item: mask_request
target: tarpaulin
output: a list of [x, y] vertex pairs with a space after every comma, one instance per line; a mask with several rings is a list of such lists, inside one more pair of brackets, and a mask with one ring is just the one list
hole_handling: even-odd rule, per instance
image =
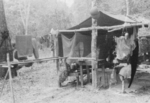
[[[73, 40], [77, 42], [81, 42], [78, 44], [79, 45], [82, 47], [83, 44], [84, 53], [83, 54], [84, 57], [87, 56], [86, 54], [87, 52], [89, 57], [90, 55], [91, 57], [91, 31], [86, 31], [77, 33], [71, 32], [60, 32], [58, 36], [58, 52], [59, 56], [66, 56], [63, 54], [71, 55], [77, 55], [72, 52], [69, 54], [68, 51], [72, 51], [74, 49], [71, 49], [72, 46], [71, 45], [75, 45], [71, 42], [73, 42]], [[136, 21], [127, 17], [119, 15], [113, 15], [100, 11], [99, 10], [100, 16], [97, 21], [97, 25], [100, 26], [110, 26], [121, 25], [125, 23], [135, 23]], [[112, 44], [111, 43], [113, 39], [112, 36], [112, 34], [115, 35], [115, 32], [109, 32], [109, 33], [105, 30], [98, 30], [97, 47], [99, 50], [99, 58], [103, 59], [107, 57], [108, 53], [108, 49], [110, 49]], [[92, 25], [92, 17], [90, 17], [88, 18], [79, 24], [68, 29], [69, 30], [73, 30], [82, 28], [91, 27]], [[66, 46], [68, 45], [68, 48], [67, 50], [66, 50], [64, 46]], [[66, 45], [62, 45], [62, 41], [66, 44]], [[119, 33], [120, 31], [119, 35], [121, 35], [120, 29]], [[120, 17], [122, 18], [124, 19], [120, 19]], [[70, 44], [67, 44], [67, 43], [68, 42]], [[67, 41], [66, 43], [64, 41]], [[69, 45], [70, 46], [70, 50], [69, 47]], [[69, 41], [70, 39], [70, 43]], [[84, 41], [82, 42], [80, 41]]]
[[39, 57], [38, 46], [37, 42], [35, 38], [31, 38], [31, 36], [17, 36], [16, 41], [16, 45], [17, 53], [16, 58], [24, 58], [25, 57], [26, 58], [28, 56], [32, 56], [34, 53], [34, 56], [37, 60]]
[[16, 36], [16, 48], [18, 52], [18, 57], [22, 57], [31, 56], [33, 54], [32, 41], [32, 37], [30, 36], [22, 35], [20, 36]]
[[32, 38], [32, 42], [33, 52], [35, 58], [38, 59], [39, 57], [38, 45], [36, 39], [34, 38]]
[[[58, 56], [62, 57], [67, 56], [76, 56], [91, 57], [91, 36], [92, 32], [90, 29], [89, 31], [85, 31], [76, 33], [72, 32], [60, 32], [58, 35]], [[105, 59], [108, 57], [108, 53], [111, 48], [115, 48], [112, 46], [114, 45], [113, 36], [115, 35], [118, 37], [122, 35], [123, 33], [123, 31], [122, 30], [118, 30], [113, 32], [108, 32], [105, 30], [98, 30], [97, 44], [97, 48], [99, 52], [98, 58], [101, 59]], [[109, 26], [107, 27], [111, 26], [122, 25], [126, 22], [127, 23], [136, 23], [138, 22], [134, 20], [125, 16], [118, 15], [114, 15], [110, 14], [100, 11], [99, 10], [100, 16], [97, 21], [97, 25], [102, 27]], [[73, 30], [90, 27], [92, 26], [92, 17], [90, 17], [88, 18], [79, 24], [70, 28], [67, 29], [69, 30]], [[79, 52], [74, 52], [78, 50], [74, 50], [76, 46], [81, 49], [78, 51], [81, 51], [79, 55]], [[132, 29], [134, 28], [130, 28], [128, 29]], [[78, 44], [78, 45], [76, 44], [77, 42]], [[133, 30], [128, 30], [131, 31]], [[67, 49], [66, 47], [67, 45]], [[83, 54], [82, 52], [83, 50]]]
[[[89, 36], [84, 35], [80, 33], [75, 33], [75, 34], [72, 38], [68, 38], [68, 37], [64, 35], [60, 35], [62, 36], [62, 40], [63, 54], [64, 57], [86, 57], [90, 54], [91, 50], [90, 46], [88, 45], [91, 45], [91, 37]], [[72, 61], [73, 63], [73, 60]]]
[[[58, 40], [59, 45], [58, 45], [59, 50], [58, 53], [59, 51], [59, 56], [64, 57], [91, 57], [91, 35], [86, 35], [83, 33], [75, 33], [72, 37], [69, 35], [63, 35], [63, 33], [60, 37], [59, 35], [59, 42]], [[104, 35], [99, 35], [97, 38], [97, 57], [100, 59], [106, 59], [108, 55], [108, 53], [111, 48], [113, 44], [112, 41], [113, 43], [113, 34], [108, 36], [109, 35], [105, 35], [108, 33], [106, 32], [105, 32], [106, 34]], [[76, 62], [76, 60], [68, 60], [68, 62]]]

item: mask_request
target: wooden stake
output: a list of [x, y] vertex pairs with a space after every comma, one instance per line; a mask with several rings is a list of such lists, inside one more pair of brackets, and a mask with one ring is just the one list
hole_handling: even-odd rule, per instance
[[15, 103], [14, 92], [13, 91], [12, 78], [11, 72], [10, 61], [9, 54], [7, 52], [7, 62], [9, 75], [9, 81], [12, 95], [13, 103]]
[[87, 80], [89, 84], [90, 82], [90, 73], [88, 65], [86, 64], [87, 76]]
[[[98, 35], [97, 29], [93, 29], [92, 31], [92, 35], [91, 48], [91, 52], [92, 58], [95, 58], [96, 60], [97, 56], [97, 33]], [[98, 87], [97, 78], [97, 71], [96, 64], [97, 66], [96, 61], [93, 60], [92, 63], [92, 85], [95, 89], [96, 88]], [[92, 27], [96, 27], [97, 25], [97, 20], [92, 18]], [[96, 0], [93, 0], [92, 3], [92, 7], [94, 7], [96, 3]]]

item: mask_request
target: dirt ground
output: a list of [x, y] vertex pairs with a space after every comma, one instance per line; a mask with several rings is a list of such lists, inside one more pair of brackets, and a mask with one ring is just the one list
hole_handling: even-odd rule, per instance
[[[144, 76], [149, 79], [150, 77], [150, 73], [149, 75], [145, 73], [140, 74], [136, 75], [136, 78], [131, 88], [127, 88], [127, 82], [126, 85], [127, 94], [122, 94], [120, 93], [121, 89], [121, 83], [118, 84], [114, 86], [110, 89], [96, 89], [98, 90], [93, 89], [91, 84], [88, 84], [83, 87], [85, 88], [77, 87], [74, 85], [68, 84], [67, 86], [60, 88], [58, 87], [57, 78], [56, 66], [54, 62], [52, 61], [48, 61], [50, 62], [46, 62], [39, 64], [35, 63], [33, 66], [28, 68], [24, 67], [18, 71], [20, 76], [13, 78], [13, 86], [15, 99], [15, 103], [150, 103], [150, 81], [146, 80], [142, 80], [136, 79]], [[10, 90], [9, 81], [7, 80], [1, 80], [0, 83], [0, 103], [13, 103]], [[2, 85], [5, 83], [3, 91], [2, 90]], [[70, 78], [69, 80], [73, 79], [74, 78]]]

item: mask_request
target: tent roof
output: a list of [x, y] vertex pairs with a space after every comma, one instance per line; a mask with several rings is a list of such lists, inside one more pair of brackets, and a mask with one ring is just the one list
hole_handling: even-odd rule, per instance
[[[109, 26], [107, 27], [116, 26], [123, 25], [125, 23], [131, 24], [135, 24], [139, 23], [138, 27], [140, 24], [141, 26], [143, 22], [145, 26], [145, 23], [147, 26], [150, 22], [150, 21], [145, 19], [129, 17], [128, 15], [128, 17], [123, 15], [116, 15], [105, 12], [99, 11], [100, 15], [100, 16], [97, 21], [98, 26], [103, 27]], [[92, 17], [90, 17], [88, 18], [79, 24], [75, 26], [68, 29], [69, 30], [75, 30], [85, 28], [92, 27]], [[63, 30], [61, 31], [60, 29], [60, 32], [63, 32]]]
[[[114, 15], [102, 12], [103, 11], [98, 12], [100, 13], [100, 17], [98, 19], [98, 26], [109, 26], [120, 25], [124, 23], [125, 23], [125, 21], [128, 23], [135, 23], [136, 21], [129, 18], [125, 16], [121, 15]], [[70, 30], [74, 29], [78, 29], [87, 27], [91, 27], [92, 25], [92, 17], [89, 17], [89, 18], [82, 22], [78, 25], [74, 26], [75, 27], [70, 28]]]

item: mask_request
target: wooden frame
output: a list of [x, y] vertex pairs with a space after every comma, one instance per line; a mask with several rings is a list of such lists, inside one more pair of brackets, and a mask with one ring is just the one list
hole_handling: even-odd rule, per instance
[[119, 30], [125, 28], [129, 28], [135, 26], [140, 26], [145, 25], [143, 26], [148, 26], [150, 23], [142, 23], [138, 22], [137, 24], [136, 22], [134, 23], [130, 24], [132, 23], [127, 23], [122, 25], [112, 26], [101, 26], [103, 27], [100, 26], [90, 27], [78, 29], [72, 30], [58, 30], [58, 32], [63, 32], [61, 33], [66, 32], [77, 32], [90, 31], [95, 30], [93, 29], [99, 30], [103, 30], [114, 31]]

